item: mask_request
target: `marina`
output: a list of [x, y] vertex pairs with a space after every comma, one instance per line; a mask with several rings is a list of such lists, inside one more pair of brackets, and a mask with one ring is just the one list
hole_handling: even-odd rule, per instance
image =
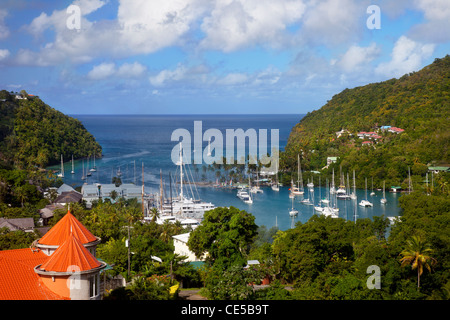
[[[213, 172], [205, 170], [201, 165], [188, 165], [184, 166], [183, 201], [179, 201], [180, 190], [180, 167], [171, 161], [170, 154], [176, 143], [170, 140], [170, 134], [175, 128], [192, 126], [193, 120], [201, 118], [203, 122], [224, 130], [230, 126], [231, 121], [235, 127], [280, 128], [280, 148], [285, 146], [291, 126], [297, 119], [291, 116], [282, 115], [274, 117], [264, 116], [251, 117], [235, 115], [222, 118], [218, 116], [148, 116], [143, 117], [123, 116], [107, 116], [108, 121], [104, 121], [103, 116], [78, 116], [83, 123], [95, 136], [103, 148], [103, 157], [95, 159], [96, 171], [90, 171], [93, 164], [93, 156], [88, 166], [88, 159], [69, 160], [63, 164], [67, 173], [73, 166], [74, 174], [65, 175], [64, 182], [74, 187], [83, 185], [110, 184], [113, 178], [120, 178], [123, 185], [134, 186], [133, 191], [138, 192], [144, 180], [146, 199], [151, 199], [153, 205], [162, 210], [163, 214], [169, 216], [173, 213], [179, 213], [184, 206], [184, 219], [198, 217], [202, 214], [193, 208], [205, 205], [209, 208], [223, 206], [227, 207], [232, 206], [253, 214], [258, 225], [264, 225], [269, 228], [275, 226], [282, 230], [290, 229], [296, 222], [305, 222], [316, 214], [335, 216], [353, 221], [374, 216], [396, 217], [399, 213], [398, 202], [401, 193], [385, 192], [387, 204], [380, 203], [384, 192], [374, 190], [375, 196], [368, 195], [368, 200], [373, 203], [373, 207], [362, 207], [357, 204], [365, 198], [365, 190], [352, 187], [352, 196], [356, 191], [357, 199], [338, 199], [333, 185], [327, 187], [322, 178], [319, 188], [319, 175], [314, 175], [314, 181], [309, 181], [309, 186], [302, 181], [303, 187], [295, 181], [295, 186], [303, 190], [304, 194], [292, 195], [289, 185], [274, 187], [261, 178], [252, 180], [251, 185], [256, 187], [256, 180], [266, 182], [258, 185], [259, 189], [248, 189], [248, 183], [241, 186], [248, 196], [243, 200], [245, 194], [241, 193], [241, 197], [237, 196], [238, 190], [236, 185], [227, 188], [215, 183], [216, 179]], [[61, 167], [57, 165], [49, 168], [59, 172]], [[164, 199], [160, 205], [162, 181]], [[292, 208], [299, 212], [291, 217]], [[204, 141], [204, 148], [208, 148], [209, 141]], [[91, 176], [86, 176], [86, 172], [90, 172]], [[204, 173], [207, 179], [201, 179]], [[345, 183], [347, 187], [353, 183]], [[192, 216], [186, 216], [189, 211]]]

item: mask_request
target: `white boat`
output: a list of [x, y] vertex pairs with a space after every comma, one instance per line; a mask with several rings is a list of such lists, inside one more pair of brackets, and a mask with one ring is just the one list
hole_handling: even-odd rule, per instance
[[380, 199], [380, 203], [382, 204], [386, 204], [387, 202], [385, 195], [385, 181], [383, 181], [383, 197], [384, 198]]
[[64, 169], [63, 160], [63, 156], [61, 153], [61, 170], [59, 174], [57, 176], [61, 178], [64, 178]]
[[298, 175], [297, 186], [294, 186], [292, 181], [291, 183], [292, 183], [291, 189], [291, 193], [295, 195], [302, 195], [304, 194], [303, 187], [303, 182], [302, 178], [301, 165], [299, 155], [298, 156]]
[[179, 215], [185, 219], [191, 219], [202, 220], [205, 212], [211, 210], [216, 209], [213, 203], [201, 201], [200, 199], [194, 199], [193, 194], [192, 187], [197, 188], [193, 182], [189, 184], [192, 194], [192, 198], [186, 198], [183, 191], [185, 178], [183, 172], [184, 163], [183, 162], [183, 157], [182, 144], [180, 141], [180, 152], [179, 150], [180, 159], [177, 163], [180, 167], [180, 192], [179, 196], [171, 201], [170, 206], [170, 210], [175, 214]]
[[312, 204], [309, 198], [304, 198], [306, 199], [301, 200], [301, 203], [307, 205], [313, 205], [313, 202]]
[[315, 205], [314, 210], [319, 212], [323, 212], [324, 208], [320, 206], [316, 206]]
[[353, 192], [350, 196], [350, 198], [354, 200], [357, 199], [356, 191], [355, 176], [355, 170], [353, 170]]
[[289, 215], [292, 217], [297, 216], [298, 212], [298, 210], [294, 209], [294, 202], [292, 197], [292, 207], [290, 211], [289, 210]]
[[82, 161], [82, 175], [81, 179], [83, 180], [87, 180], [86, 179], [84, 168], [84, 158]]
[[373, 176], [372, 178], [372, 190], [370, 194], [370, 196], [375, 196], [375, 192], [373, 190]]
[[365, 178], [365, 193], [366, 199], [360, 201], [359, 206], [366, 207], [373, 207], [373, 204], [367, 200], [367, 178]]
[[75, 174], [74, 167], [74, 163], [73, 154], [72, 157], [72, 167], [71, 174]]
[[328, 207], [324, 207], [321, 213], [325, 216], [334, 218], [338, 218], [338, 215], [332, 208]]
[[361, 200], [359, 204], [359, 206], [366, 207], [372, 207], [373, 205], [372, 203], [367, 200]]
[[88, 171], [92, 172], [96, 172], [97, 170], [96, 171], [95, 157], [95, 153], [94, 156], [94, 163], [93, 168], [92, 168]]
[[275, 181], [276, 182], [271, 185], [271, 189], [274, 191], [279, 191], [280, 189], [279, 190], [278, 174], [278, 162], [276, 162], [275, 180]]

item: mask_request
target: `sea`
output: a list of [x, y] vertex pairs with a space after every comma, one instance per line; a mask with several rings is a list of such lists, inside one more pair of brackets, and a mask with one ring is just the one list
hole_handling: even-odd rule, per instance
[[[254, 128], [259, 142], [267, 138], [268, 150], [272, 145], [271, 132], [277, 132], [280, 151], [285, 149], [291, 129], [305, 115], [297, 114], [246, 115], [191, 115], [70, 115], [79, 120], [103, 148], [103, 157], [95, 160], [96, 171], [85, 182], [81, 179], [84, 167], [85, 172], [94, 166], [94, 158], [74, 160], [74, 174], [71, 174], [72, 166], [71, 159], [64, 159], [64, 182], [74, 187], [80, 186], [84, 183], [93, 184], [97, 183], [104, 184], [110, 183], [120, 170], [122, 183], [134, 183], [140, 186], [144, 180], [146, 192], [159, 193], [160, 181], [163, 180], [168, 194], [167, 188], [170, 182], [169, 175], [173, 178], [179, 174], [179, 168], [173, 160], [172, 154], [177, 154], [180, 140], [174, 132], [190, 133], [192, 144], [198, 131], [194, 132], [195, 123], [200, 124], [203, 134], [209, 129], [216, 129], [222, 133], [225, 147], [226, 141], [227, 129], [242, 129], [244, 132]], [[274, 191], [269, 187], [262, 187], [263, 193], [253, 194], [253, 204], [247, 204], [237, 198], [235, 189], [219, 188], [210, 185], [195, 187], [194, 197], [212, 203], [216, 206], [235, 207], [253, 214], [257, 225], [269, 228], [276, 226], [282, 231], [294, 227], [297, 222], [306, 223], [315, 213], [313, 206], [300, 203], [304, 196], [298, 196], [292, 201], [289, 197], [289, 186], [281, 186], [279, 192]], [[382, 191], [376, 191], [374, 196], [368, 196], [368, 200], [373, 203], [373, 207], [360, 207], [357, 202], [365, 198], [366, 190], [357, 188], [358, 200], [336, 200], [339, 217], [352, 221], [375, 216], [395, 217], [399, 215], [398, 199], [401, 194], [386, 192], [387, 204], [381, 205]], [[189, 165], [185, 173], [197, 178], [205, 172], [208, 181], [216, 182], [215, 171], [194, 169], [194, 165]], [[327, 195], [327, 188], [316, 186], [310, 196], [316, 205]], [[300, 213], [295, 217], [290, 217], [289, 212], [293, 206]], [[203, 152], [206, 153], [209, 142], [207, 138], [202, 143]], [[193, 164], [194, 153], [199, 151], [191, 148]], [[53, 166], [48, 169], [60, 170], [60, 166]], [[180, 186], [174, 183], [172, 190], [178, 194], [174, 189]], [[240, 149], [237, 145], [235, 153]]]

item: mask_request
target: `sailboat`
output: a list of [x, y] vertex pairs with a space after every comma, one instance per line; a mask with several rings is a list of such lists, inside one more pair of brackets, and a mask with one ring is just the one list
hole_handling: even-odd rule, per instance
[[289, 210], [289, 215], [292, 217], [297, 216], [298, 212], [298, 210], [294, 209], [294, 201], [292, 197], [292, 207], [290, 211]]
[[[318, 206], [314, 206], [314, 210], [319, 212], [323, 212], [323, 207], [321, 206], [321, 202], [323, 201], [319, 201], [319, 205]], [[319, 174], [319, 199], [321, 199], [322, 198], [321, 193], [321, 179]]]
[[374, 196], [375, 194], [375, 192], [373, 190], [373, 176], [372, 179], [372, 190], [370, 194], [370, 196]]
[[92, 172], [96, 172], [97, 170], [96, 171], [95, 158], [95, 153], [94, 156], [94, 163], [93, 168], [92, 168], [88, 171]]
[[88, 157], [87, 161], [86, 176], [88, 177], [92, 175], [93, 174], [89, 171], [90, 161], [90, 157]]
[[260, 188], [259, 183], [259, 176], [257, 171], [257, 173], [256, 186], [253, 186], [250, 190], [251, 193], [263, 193], [263, 190]]
[[366, 199], [362, 200], [361, 201], [359, 204], [360, 206], [365, 207], [370, 207], [368, 206], [372, 207], [373, 205], [372, 203], [367, 200], [367, 178], [365, 178], [365, 195]]
[[275, 183], [272, 183], [271, 187], [273, 191], [279, 191], [278, 173], [278, 162], [276, 162], [275, 180]]
[[63, 178], [64, 178], [64, 171], [63, 160], [63, 156], [61, 153], [61, 172], [56, 176]]
[[380, 200], [381, 204], [386, 204], [387, 202], [385, 195], [385, 181], [383, 181], [383, 198]]
[[82, 175], [81, 179], [83, 180], [87, 180], [86, 179], [84, 168], [84, 158], [82, 161]]
[[304, 193], [303, 188], [303, 184], [301, 168], [300, 159], [298, 154], [298, 174], [297, 187], [293, 185], [292, 185], [291, 189], [291, 193], [295, 195], [303, 195]]
[[171, 211], [176, 214], [180, 214], [184, 218], [190, 218], [195, 219], [202, 220], [205, 212], [210, 210], [215, 209], [214, 204], [205, 202], [200, 199], [194, 199], [194, 192], [192, 191], [192, 187], [196, 188], [195, 183], [189, 183], [189, 175], [186, 175], [188, 180], [189, 185], [191, 189], [191, 194], [192, 198], [189, 199], [184, 196], [183, 190], [183, 186], [185, 177], [183, 172], [183, 168], [185, 164], [183, 162], [183, 157], [182, 142], [180, 142], [179, 160], [176, 164], [180, 166], [180, 192], [179, 196], [175, 199], [171, 199]]
[[355, 176], [355, 170], [353, 170], [353, 192], [350, 196], [350, 198], [354, 200], [357, 199], [356, 191]]
[[[313, 203], [311, 203], [310, 198], [311, 194], [313, 191], [314, 190], [308, 187], [308, 197], [301, 200], [301, 203], [307, 205], [313, 205]], [[310, 183], [307, 184], [310, 185]]]
[[73, 154], [72, 157], [72, 169], [71, 174], [75, 174], [74, 167], [74, 163]]

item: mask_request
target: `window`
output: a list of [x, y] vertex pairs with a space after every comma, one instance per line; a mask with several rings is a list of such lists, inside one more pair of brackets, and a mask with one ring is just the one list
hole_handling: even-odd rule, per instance
[[90, 298], [92, 298], [98, 296], [98, 281], [99, 277], [97, 273], [89, 278], [90, 284]]

